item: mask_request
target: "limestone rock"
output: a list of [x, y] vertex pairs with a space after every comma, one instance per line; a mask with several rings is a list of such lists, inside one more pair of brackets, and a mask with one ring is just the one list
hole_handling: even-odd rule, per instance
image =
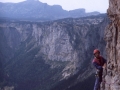
[[105, 37], [105, 39], [107, 43], [106, 47], [107, 53], [107, 58], [108, 62], [107, 69], [107, 75], [105, 77], [105, 88], [101, 88], [104, 90], [120, 90], [120, 0], [109, 0], [109, 5], [110, 3], [109, 7], [108, 12], [107, 11], [109, 17], [111, 21], [111, 22], [108, 26], [106, 30]]
[[[106, 15], [101, 15], [99, 16], [94, 17], [78, 18], [75, 19], [71, 18], [66, 18], [66, 19], [47, 22], [42, 22], [16, 21], [11, 21], [7, 22], [3, 21], [0, 22], [0, 32], [3, 37], [0, 36], [0, 49], [3, 51], [1, 52], [6, 51], [6, 47], [8, 47], [12, 50], [9, 51], [14, 51], [13, 57], [9, 59], [3, 60], [5, 62], [6, 60], [6, 70], [10, 78], [10, 80], [14, 82], [15, 89], [17, 90], [34, 90], [32, 86], [34, 85], [37, 87], [41, 86], [40, 85], [38, 85], [41, 81], [45, 83], [41, 84], [42, 88], [42, 90], [49, 84], [52, 88], [51, 84], [51, 81], [56, 81], [52, 83], [56, 83], [60, 81], [58, 80], [72, 79], [69, 77], [75, 76], [75, 80], [69, 85], [68, 83], [68, 86], [72, 86], [74, 82], [75, 84], [93, 76], [93, 74], [95, 71], [92, 66], [93, 66], [91, 62], [93, 58], [93, 50], [98, 47], [101, 51], [101, 55], [105, 55], [105, 41], [103, 40], [105, 27], [109, 21], [106, 19]], [[8, 51], [5, 55], [11, 56]], [[29, 80], [32, 80], [32, 83], [27, 84]], [[25, 88], [23, 89], [16, 89], [17, 88]], [[112, 37], [112, 33], [109, 37]], [[48, 76], [46, 72], [50, 74]], [[31, 88], [29, 89], [24, 89], [26, 88]], [[90, 84], [92, 84], [91, 81]], [[7, 45], [9, 46], [4, 46]], [[60, 89], [63, 90], [65, 89]]]

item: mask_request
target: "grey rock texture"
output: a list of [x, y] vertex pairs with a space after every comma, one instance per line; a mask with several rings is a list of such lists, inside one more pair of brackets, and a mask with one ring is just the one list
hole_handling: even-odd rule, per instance
[[107, 67], [107, 73], [105, 73], [105, 86], [101, 89], [104, 90], [120, 90], [120, 1], [118, 0], [109, 0], [109, 7], [108, 12], [107, 12], [109, 17], [111, 21], [109, 25], [108, 25], [106, 30], [105, 33], [105, 39], [107, 43], [106, 47], [107, 53], [107, 61], [108, 59], [107, 64], [108, 64]]
[[14, 86], [8, 87], [10, 86], [6, 86], [2, 89], [0, 87], [0, 90], [10, 90], [14, 90]]

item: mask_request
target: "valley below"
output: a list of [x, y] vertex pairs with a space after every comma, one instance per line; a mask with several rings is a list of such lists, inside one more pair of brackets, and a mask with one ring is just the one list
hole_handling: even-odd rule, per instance
[[[1, 75], [0, 75], [2, 78], [0, 82], [1, 87], [0, 88], [12, 88], [8, 90], [74, 90], [91, 90], [93, 87], [95, 78], [94, 75], [95, 70], [94, 69], [91, 63], [94, 56], [93, 55], [93, 50], [97, 48], [101, 49], [101, 54], [105, 57], [106, 57], [105, 46], [106, 44], [104, 40], [104, 34], [105, 28], [109, 21], [106, 15], [104, 14], [100, 14], [102, 15], [84, 17], [78, 18], [70, 18], [62, 19], [51, 21], [44, 22], [26, 21], [7, 19], [8, 20], [0, 19], [0, 71]], [[85, 86], [87, 85], [88, 87]]]

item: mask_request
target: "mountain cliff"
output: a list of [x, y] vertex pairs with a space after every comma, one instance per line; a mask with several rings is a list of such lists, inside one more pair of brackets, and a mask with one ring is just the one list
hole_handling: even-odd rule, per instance
[[[38, 22], [7, 20], [0, 20], [0, 42], [0, 53], [1, 51], [0, 59], [2, 63], [2, 67], [7, 75], [8, 76], [4, 78], [8, 81], [8, 86], [14, 86], [15, 90], [51, 90], [57, 90], [71, 90], [77, 90], [81, 88], [84, 90], [92, 89], [94, 84], [94, 70], [91, 64], [91, 61], [93, 57], [92, 55], [95, 48], [99, 48], [100, 49], [102, 53], [101, 54], [105, 56], [105, 41], [103, 40], [104, 34], [104, 29], [108, 22], [108, 20], [105, 15], [101, 15], [97, 16], [93, 16], [82, 18], [75, 18], [77, 19], [69, 18], [54, 21], [44, 22]], [[87, 83], [89, 87], [84, 86], [86, 85]], [[7, 84], [2, 85], [6, 87]], [[90, 84], [89, 80], [91, 80]]]
[[69, 11], [63, 10], [61, 6], [59, 5], [55, 5], [51, 6], [46, 3], [43, 3], [38, 0], [28, 0], [23, 2], [17, 3], [0, 3], [0, 17], [3, 18], [9, 18], [23, 20], [41, 21], [55, 20], [58, 19], [71, 17], [75, 18], [79, 17], [83, 17], [92, 15], [96, 15], [100, 14], [99, 12], [95, 12], [87, 13], [86, 14], [85, 9], [78, 9]]
[[108, 17], [109, 17], [111, 21], [107, 27], [107, 28], [105, 32], [105, 39], [107, 43], [106, 47], [107, 53], [107, 73], [104, 73], [105, 77], [105, 83], [103, 83], [103, 85], [102, 90], [120, 90], [120, 1], [118, 0], [109, 0], [109, 8], [107, 14], [108, 12]]

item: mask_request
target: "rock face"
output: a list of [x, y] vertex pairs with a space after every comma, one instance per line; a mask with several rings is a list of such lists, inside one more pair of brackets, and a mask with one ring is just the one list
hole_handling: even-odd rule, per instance
[[14, 90], [14, 87], [13, 86], [9, 87], [10, 86], [6, 86], [2, 89], [0, 87], [0, 90], [10, 90]]
[[[49, 89], [57, 90], [52, 87], [55, 87], [62, 80], [68, 80], [69, 84], [65, 85], [64, 87], [63, 83], [60, 90], [73, 90], [72, 88], [73, 86], [74, 88], [77, 83], [80, 83], [79, 87], [84, 79], [86, 79], [86, 81], [83, 83], [87, 83], [87, 79], [89, 77], [93, 75], [94, 71], [93, 67], [91, 67], [91, 61], [93, 58], [93, 51], [96, 47], [100, 49], [102, 53], [100, 54], [105, 55], [105, 41], [103, 41], [104, 32], [104, 28], [107, 24], [108, 22], [105, 15], [99, 15], [101, 16], [96, 16], [81, 18], [75, 18], [77, 19], [70, 18], [59, 20], [47, 22], [39, 23], [41, 22], [17, 21], [0, 21], [0, 42], [0, 52], [2, 53], [0, 57], [2, 59], [3, 65], [3, 66], [5, 70], [9, 76], [9, 81], [11, 86], [12, 84], [16, 90], [32, 90], [36, 89], [43, 90], [51, 90]], [[92, 88], [92, 86], [87, 88], [85, 87], [84, 86], [84, 90], [88, 90], [88, 88]], [[70, 78], [73, 76], [75, 77], [71, 79], [73, 82], [72, 83]], [[74, 90], [78, 90], [80, 88], [76, 89], [78, 88], [74, 89]], [[9, 52], [7, 51], [5, 50], [9, 50]], [[88, 84], [92, 84], [91, 82]], [[70, 88], [72, 89], [68, 89], [68, 87]], [[81, 87], [82, 88], [83, 84]]]
[[107, 43], [106, 47], [107, 53], [107, 61], [108, 59], [107, 64], [108, 62], [107, 69], [107, 74], [104, 75], [106, 75], [105, 78], [106, 83], [105, 84], [105, 88], [102, 90], [120, 90], [120, 1], [118, 0], [109, 0], [109, 4], [108, 15], [111, 21], [106, 30], [105, 35], [105, 39]]

